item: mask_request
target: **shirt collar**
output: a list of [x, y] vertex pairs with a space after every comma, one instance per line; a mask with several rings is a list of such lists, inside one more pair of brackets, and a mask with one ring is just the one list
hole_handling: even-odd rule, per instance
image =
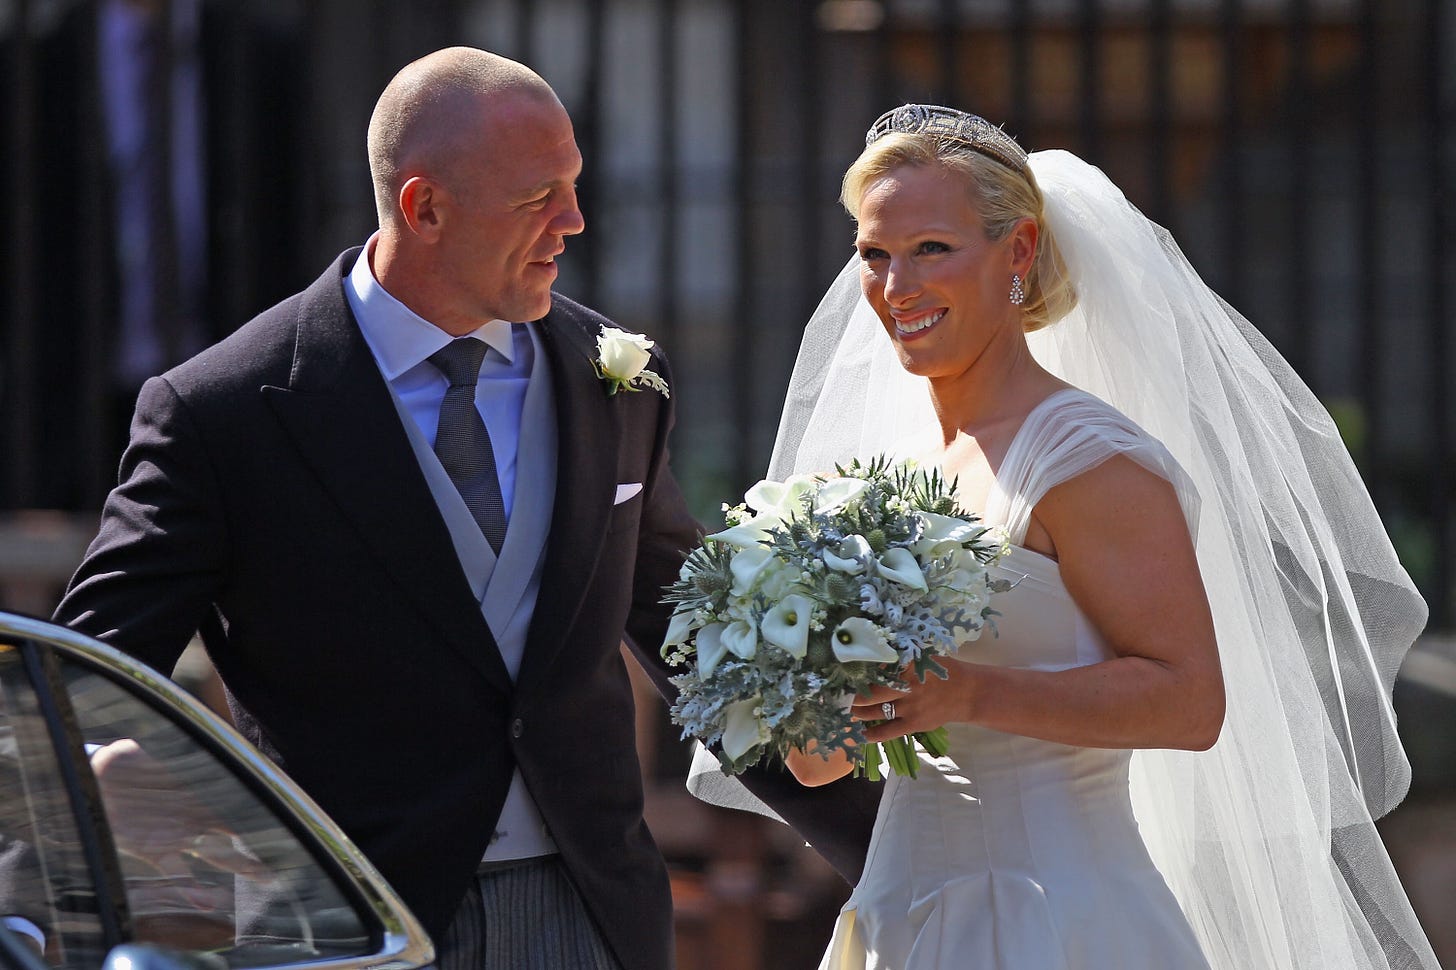
[[[400, 375], [424, 361], [451, 341], [452, 336], [412, 311], [380, 285], [372, 271], [370, 260], [377, 238], [376, 232], [362, 250], [345, 282], [346, 295], [366, 340], [373, 351], [385, 379], [392, 382]], [[511, 323], [499, 319], [489, 321], [467, 336], [482, 340], [512, 363], [515, 353]]]

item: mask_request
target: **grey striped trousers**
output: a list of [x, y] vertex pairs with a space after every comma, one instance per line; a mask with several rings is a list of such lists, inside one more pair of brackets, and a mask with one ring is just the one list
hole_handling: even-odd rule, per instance
[[438, 970], [622, 970], [570, 880], [559, 857], [555, 855], [483, 868], [470, 888], [448, 929], [436, 943]]

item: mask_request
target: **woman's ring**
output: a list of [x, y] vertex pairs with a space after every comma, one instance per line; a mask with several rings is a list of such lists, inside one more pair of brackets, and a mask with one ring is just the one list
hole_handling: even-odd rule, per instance
[[896, 718], [895, 703], [887, 701], [882, 703], [881, 708], [885, 720], [893, 720]]

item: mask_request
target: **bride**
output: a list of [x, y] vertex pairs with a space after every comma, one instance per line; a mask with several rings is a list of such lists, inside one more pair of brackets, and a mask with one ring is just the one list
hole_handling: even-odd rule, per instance
[[[1017, 585], [997, 601], [999, 634], [965, 646], [949, 674], [857, 699], [871, 741], [948, 725], [951, 748], [941, 759], [922, 752], [919, 779], [891, 778], [884, 790], [863, 874], [839, 919], [821, 968], [1076, 970], [1436, 967], [1371, 821], [1403, 798], [1410, 774], [1395, 732], [1389, 690], [1402, 656], [1425, 622], [1425, 607], [1401, 567], [1327, 414], [1261, 335], [1203, 285], [1166, 233], [1143, 218], [1097, 170], [1063, 151], [1028, 155], [998, 128], [971, 114], [911, 104], [882, 115], [844, 181], [842, 201], [857, 222], [856, 253], [808, 324], [769, 472], [775, 478], [889, 450], [940, 467], [956, 479], [961, 504], [1004, 529], [1010, 548], [996, 569]], [[847, 759], [795, 753], [788, 767], [803, 784], [826, 784], [851, 770]], [[724, 779], [694, 773], [704, 798], [744, 802]]]

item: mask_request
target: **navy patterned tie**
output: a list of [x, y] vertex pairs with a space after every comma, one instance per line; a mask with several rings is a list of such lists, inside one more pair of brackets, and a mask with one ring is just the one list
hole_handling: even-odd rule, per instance
[[475, 394], [481, 365], [488, 346], [474, 337], [454, 340], [429, 358], [429, 362], [442, 372], [450, 383], [441, 405], [435, 445], [435, 452], [495, 552], [499, 554], [506, 531], [506, 519], [489, 432], [475, 405]]

